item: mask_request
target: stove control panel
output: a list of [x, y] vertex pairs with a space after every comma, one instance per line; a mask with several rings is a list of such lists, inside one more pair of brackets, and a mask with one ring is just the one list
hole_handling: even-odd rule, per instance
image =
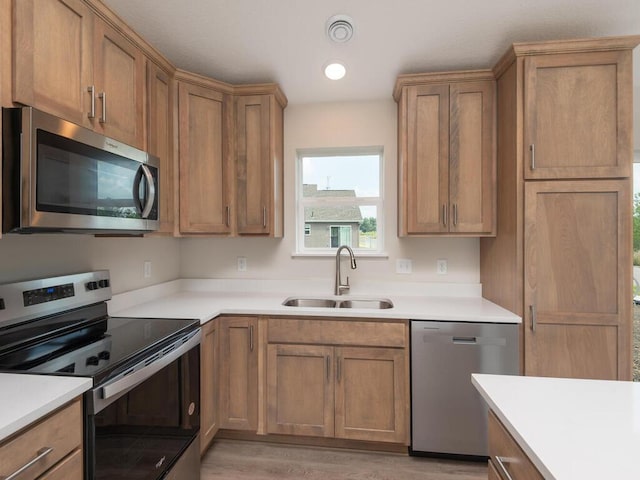
[[73, 282], [61, 285], [57, 285], [48, 287], [29, 290], [23, 292], [24, 307], [61, 299], [75, 296], [74, 286]]

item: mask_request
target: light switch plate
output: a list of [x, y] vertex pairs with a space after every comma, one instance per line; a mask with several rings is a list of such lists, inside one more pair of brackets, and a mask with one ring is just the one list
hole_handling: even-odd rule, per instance
[[437, 273], [437, 274], [442, 275], [447, 274], [448, 270], [448, 266], [447, 261], [446, 259], [439, 259], [438, 258], [436, 267]]
[[237, 257], [237, 271], [242, 272], [248, 271], [247, 270], [247, 258], [242, 256], [238, 256], [240, 257]]
[[151, 261], [144, 261], [143, 268], [143, 274], [145, 279], [151, 278]]
[[411, 274], [412, 272], [412, 260], [410, 259], [397, 259], [396, 262], [396, 273], [399, 274]]

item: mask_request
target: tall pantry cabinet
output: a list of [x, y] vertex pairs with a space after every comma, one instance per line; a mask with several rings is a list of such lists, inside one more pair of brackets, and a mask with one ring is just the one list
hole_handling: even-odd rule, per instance
[[496, 238], [481, 238], [481, 280], [485, 297], [522, 316], [522, 368], [525, 375], [629, 380], [631, 375], [632, 192], [631, 173], [632, 149], [632, 86], [631, 51], [640, 41], [640, 37], [627, 37], [521, 44], [514, 44], [496, 66], [497, 88], [498, 233]]

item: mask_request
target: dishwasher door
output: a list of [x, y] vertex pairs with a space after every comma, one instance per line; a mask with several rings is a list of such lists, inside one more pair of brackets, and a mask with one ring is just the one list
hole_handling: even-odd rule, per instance
[[487, 436], [487, 406], [471, 382], [471, 373], [504, 374], [519, 375], [519, 340], [517, 324], [464, 323], [438, 321], [411, 321], [412, 453], [431, 453], [488, 457]]

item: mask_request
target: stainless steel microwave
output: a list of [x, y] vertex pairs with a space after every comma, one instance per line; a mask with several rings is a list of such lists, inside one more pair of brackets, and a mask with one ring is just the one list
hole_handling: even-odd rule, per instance
[[30, 107], [2, 108], [2, 230], [6, 233], [66, 232], [81, 233], [143, 233], [157, 230], [159, 223], [158, 203], [159, 195], [159, 159], [143, 151]]

